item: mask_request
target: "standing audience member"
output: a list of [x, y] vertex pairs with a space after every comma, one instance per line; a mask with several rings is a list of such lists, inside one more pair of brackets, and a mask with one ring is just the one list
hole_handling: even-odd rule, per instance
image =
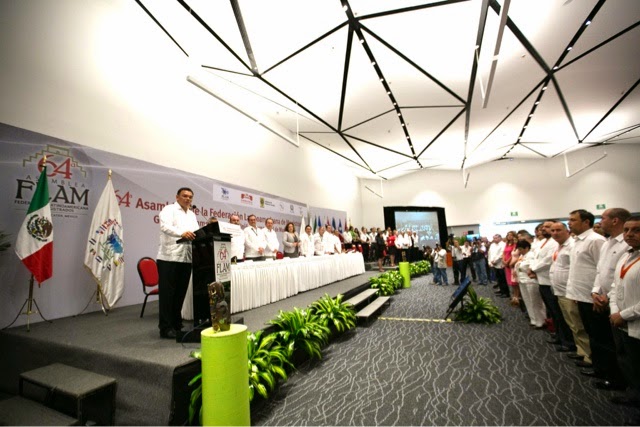
[[[576, 235], [570, 259], [570, 268], [566, 296], [577, 303], [581, 319], [590, 341], [592, 332], [593, 304], [591, 294], [597, 271], [597, 266], [600, 256], [601, 249], [605, 241], [604, 237], [596, 233], [592, 229], [595, 217], [590, 212], [580, 209], [571, 212], [568, 220], [570, 231]], [[588, 356], [581, 362], [575, 363], [581, 367], [592, 368], [591, 349], [590, 345], [585, 351]], [[593, 370], [583, 371], [585, 375], [593, 374]]]
[[434, 253], [434, 263], [435, 265], [433, 269], [434, 273], [434, 284], [439, 285], [448, 286], [447, 267], [446, 257], [447, 253], [446, 250], [436, 243]]
[[[182, 320], [181, 311], [191, 275], [192, 267], [192, 249], [190, 241], [195, 239], [195, 232], [199, 227], [195, 214], [190, 209], [193, 198], [193, 192], [190, 188], [182, 187], [177, 191], [175, 203], [165, 206], [159, 214], [160, 226], [159, 245], [157, 257], [157, 263], [159, 278], [159, 333], [162, 338], [176, 339], [177, 331], [182, 330]], [[180, 239], [187, 240], [182, 243], [175, 243]]]
[[454, 285], [457, 286], [465, 279], [466, 272], [463, 271], [463, 267], [464, 257], [462, 249], [458, 240], [453, 240], [453, 245], [451, 249], [453, 265]]
[[300, 246], [300, 239], [298, 235], [295, 231], [295, 226], [292, 222], [288, 222], [285, 227], [285, 232], [283, 232], [283, 252], [285, 257], [293, 258], [297, 258], [299, 256]]
[[516, 246], [517, 240], [515, 231], [509, 231], [506, 236], [505, 247], [503, 253], [503, 260], [505, 276], [505, 279], [510, 290], [511, 300], [512, 305], [519, 305], [520, 293], [518, 285], [517, 276], [512, 268], [515, 264], [515, 259], [513, 263], [512, 262], [513, 253]]
[[488, 282], [486, 267], [486, 263], [485, 250], [480, 241], [475, 241], [472, 248], [471, 256], [471, 260], [474, 265], [478, 280], [480, 285], [486, 286]]
[[488, 259], [490, 267], [494, 269], [499, 290], [497, 294], [502, 298], [509, 298], [510, 294], [506, 280], [504, 268], [503, 257], [504, 250], [506, 245], [499, 233], [493, 236], [493, 242], [489, 248]]
[[531, 244], [526, 240], [520, 240], [516, 245], [518, 252], [518, 258], [514, 267], [516, 270], [522, 298], [526, 306], [530, 319], [530, 326], [536, 329], [541, 329], [544, 327], [546, 315], [545, 307], [542, 300], [539, 289], [539, 285], [534, 275], [530, 271], [535, 254], [531, 249]]
[[558, 301], [551, 288], [550, 269], [553, 259], [553, 255], [556, 251], [558, 247], [558, 243], [551, 238], [551, 227], [555, 221], [547, 220], [540, 225], [540, 232], [541, 240], [538, 248], [534, 255], [534, 259], [531, 265], [531, 273], [536, 276], [539, 286], [539, 291], [546, 307], [553, 321], [554, 328], [563, 321], [562, 313]]
[[386, 246], [382, 231], [378, 230], [375, 241], [375, 251], [378, 262], [379, 271], [382, 272], [384, 271], [383, 266], [383, 261], [385, 256]]
[[616, 350], [611, 327], [609, 321], [610, 310], [608, 294], [614, 281], [614, 271], [619, 260], [629, 250], [629, 245], [624, 241], [623, 234], [624, 224], [631, 214], [626, 209], [618, 208], [604, 210], [600, 223], [605, 234], [610, 236], [602, 246], [597, 267], [597, 271], [591, 294], [593, 304], [590, 313], [590, 326], [588, 330], [592, 355], [593, 371], [604, 380], [593, 382], [596, 388], [609, 390], [624, 389], [626, 385], [616, 359]]
[[[625, 395], [615, 396], [610, 400], [614, 403], [632, 406], [640, 409], [640, 250], [640, 216], [635, 215], [628, 218], [623, 227], [624, 240], [631, 247], [620, 259], [614, 271], [614, 282], [609, 296], [610, 300], [610, 320], [613, 330], [619, 366], [628, 385]], [[628, 421], [628, 425], [640, 425], [640, 418], [636, 415], [634, 419]]]
[[[561, 222], [557, 221], [552, 224], [550, 230], [552, 237], [558, 245], [552, 257], [553, 262], [550, 268], [550, 279], [554, 295], [556, 296], [562, 315], [562, 321], [554, 325], [556, 330], [556, 337], [548, 342], [553, 343], [559, 342], [559, 346], [555, 349], [560, 352], [576, 351], [575, 342], [581, 339], [587, 339], [579, 314], [576, 304], [566, 298], [566, 285], [568, 280], [570, 261], [570, 255], [574, 242], [565, 224]], [[578, 354], [578, 357], [582, 358], [587, 354]], [[580, 347], [584, 348], [584, 344]]]
[[394, 231], [388, 231], [388, 236], [386, 240], [387, 251], [390, 259], [391, 265], [391, 267], [395, 267], [395, 259], [397, 251], [396, 245], [395, 243], [397, 236], [397, 230], [392, 230]]

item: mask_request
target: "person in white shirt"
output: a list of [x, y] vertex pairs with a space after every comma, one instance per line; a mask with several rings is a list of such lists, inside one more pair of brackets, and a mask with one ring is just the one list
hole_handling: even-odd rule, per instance
[[262, 231], [257, 228], [257, 221], [255, 215], [251, 214], [247, 219], [249, 224], [244, 230], [245, 244], [245, 259], [247, 260], [260, 261], [265, 259], [264, 254], [267, 243]]
[[[563, 321], [562, 312], [557, 299], [553, 292], [551, 285], [550, 272], [550, 268], [553, 261], [553, 255], [558, 248], [558, 244], [551, 236], [551, 228], [554, 223], [552, 220], [547, 220], [540, 225], [539, 230], [539, 234], [541, 239], [537, 249], [534, 254], [534, 258], [530, 267], [531, 273], [535, 275], [539, 285], [539, 290], [541, 297], [553, 320], [554, 327]], [[561, 344], [561, 340], [557, 332], [554, 344]]]
[[344, 240], [345, 249], [350, 249], [352, 245], [353, 241], [353, 237], [351, 233], [352, 228], [351, 226], [341, 234]]
[[275, 259], [278, 251], [279, 251], [280, 243], [278, 239], [277, 234], [273, 228], [274, 221], [272, 218], [268, 218], [265, 222], [265, 228], [262, 229], [262, 231], [266, 241], [266, 245], [264, 250], [264, 254], [265, 258], [271, 258]]
[[592, 383], [596, 388], [612, 390], [625, 388], [626, 384], [617, 362], [615, 345], [612, 330], [609, 323], [610, 312], [608, 294], [614, 281], [614, 270], [619, 260], [628, 251], [629, 245], [623, 240], [623, 231], [624, 225], [630, 214], [628, 210], [621, 208], [611, 208], [604, 211], [600, 223], [605, 234], [610, 236], [602, 246], [595, 279], [591, 293], [593, 304], [592, 309], [589, 313], [591, 328], [587, 330], [591, 345], [593, 370], [603, 380]]
[[466, 278], [466, 272], [463, 268], [464, 257], [462, 249], [458, 240], [453, 240], [453, 245], [451, 250], [453, 265], [454, 285], [457, 286]]
[[526, 306], [530, 321], [531, 328], [542, 329], [544, 326], [546, 315], [545, 307], [542, 300], [539, 289], [539, 285], [534, 274], [530, 274], [531, 264], [534, 259], [535, 254], [531, 249], [531, 243], [527, 240], [521, 240], [516, 243], [516, 247], [518, 256], [514, 268], [516, 272], [520, 289], [521, 296]]
[[[591, 294], [597, 271], [597, 266], [600, 256], [601, 249], [605, 241], [604, 237], [596, 233], [592, 230], [594, 215], [583, 209], [571, 212], [568, 221], [570, 231], [575, 234], [575, 243], [570, 256], [570, 267], [566, 297], [577, 302], [582, 322], [588, 335], [591, 327], [591, 313], [593, 309], [593, 302]], [[589, 344], [588, 355], [583, 362], [577, 362], [577, 366], [591, 368], [591, 348]], [[594, 371], [585, 371], [585, 376]]]
[[509, 298], [510, 294], [504, 270], [503, 255], [506, 244], [499, 233], [493, 236], [493, 243], [489, 246], [488, 257], [488, 264], [494, 270], [499, 290], [497, 294], [502, 298]]
[[342, 252], [342, 243], [340, 239], [340, 232], [337, 230], [333, 230], [333, 252], [337, 254], [343, 253]]
[[306, 225], [304, 232], [300, 237], [300, 248], [301, 256], [309, 257], [314, 255], [314, 237], [312, 233], [312, 229], [310, 225]]
[[[232, 261], [235, 256], [237, 262], [242, 262], [244, 259], [245, 242], [244, 233], [241, 229], [240, 233], [232, 235], [231, 240], [231, 253]], [[230, 216], [230, 223], [240, 226], [240, 219], [238, 214], [234, 214]]]
[[[631, 247], [619, 260], [614, 271], [614, 282], [609, 296], [610, 312], [611, 310], [610, 320], [613, 330], [619, 364], [628, 386], [626, 395], [613, 397], [611, 401], [615, 403], [640, 407], [640, 216], [636, 215], [630, 217], [624, 224], [623, 231], [624, 241]], [[640, 420], [636, 415], [636, 419], [630, 421], [627, 425], [640, 425]]]
[[439, 285], [448, 286], [447, 267], [447, 263], [446, 259], [447, 251], [443, 248], [436, 242], [434, 253], [434, 264], [433, 268], [434, 276], [434, 284]]
[[[177, 191], [175, 203], [165, 206], [159, 214], [160, 226], [159, 245], [157, 257], [157, 263], [159, 278], [159, 321], [158, 325], [161, 337], [175, 339], [178, 331], [182, 329], [182, 320], [181, 311], [191, 275], [192, 267], [192, 250], [190, 241], [195, 240], [195, 232], [199, 227], [195, 214], [189, 209], [193, 199], [193, 190], [183, 187]], [[184, 239], [184, 243], [175, 243], [180, 239]]]

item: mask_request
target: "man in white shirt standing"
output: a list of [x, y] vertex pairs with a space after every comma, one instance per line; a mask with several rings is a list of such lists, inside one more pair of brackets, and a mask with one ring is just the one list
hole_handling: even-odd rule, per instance
[[[159, 328], [161, 337], [175, 339], [178, 331], [182, 329], [182, 320], [181, 311], [191, 275], [192, 267], [192, 254], [191, 241], [195, 239], [195, 232], [199, 227], [195, 214], [189, 209], [193, 199], [193, 190], [183, 187], [177, 191], [175, 203], [165, 206], [159, 214], [160, 225], [159, 246], [157, 257], [157, 263], [159, 278]], [[184, 243], [175, 243], [180, 239], [185, 239]]]
[[[609, 296], [609, 300], [611, 313], [610, 320], [613, 330], [619, 364], [628, 385], [627, 393], [623, 396], [615, 396], [611, 399], [613, 403], [640, 407], [640, 216], [635, 215], [629, 218], [624, 225], [623, 232], [624, 240], [631, 247], [619, 260], [614, 272], [614, 282]], [[640, 420], [637, 416], [632, 420], [628, 421], [628, 425], [640, 425]]]
[[304, 232], [300, 237], [301, 243], [300, 247], [302, 256], [309, 257], [314, 255], [314, 237], [312, 233], [311, 234], [312, 229], [310, 225], [306, 225]]
[[446, 259], [447, 251], [443, 248], [436, 242], [434, 253], [434, 265], [433, 269], [434, 275], [434, 284], [438, 285], [447, 286], [448, 284], [447, 268], [447, 264]]
[[501, 298], [509, 298], [510, 294], [504, 270], [503, 255], [506, 244], [499, 233], [493, 236], [493, 243], [490, 245], [488, 255], [488, 262], [490, 267], [494, 269], [499, 290], [497, 293]]
[[[556, 337], [559, 344], [557, 351], [563, 352], [568, 351], [578, 351], [577, 357], [581, 359], [588, 354], [583, 349], [588, 346], [588, 337], [581, 320], [577, 306], [574, 302], [566, 298], [566, 287], [569, 275], [570, 259], [570, 255], [574, 242], [565, 224], [559, 221], [555, 221], [551, 226], [550, 231], [553, 239], [557, 242], [558, 246], [552, 256], [552, 264], [550, 267], [549, 275], [554, 295], [557, 299], [562, 315], [562, 320], [557, 325], [553, 323], [556, 330]], [[576, 342], [584, 341], [582, 344], [576, 347]]]
[[[591, 293], [595, 280], [601, 249], [605, 241], [604, 237], [596, 233], [592, 229], [594, 221], [594, 215], [584, 209], [571, 211], [568, 222], [570, 230], [576, 236], [574, 245], [570, 257], [570, 268], [567, 286], [567, 298], [577, 302], [582, 322], [587, 333], [589, 336], [591, 317], [590, 313], [593, 309], [593, 301], [591, 297]], [[575, 362], [578, 367], [592, 368], [590, 343], [588, 348], [583, 349], [587, 354], [583, 361]], [[593, 370], [585, 371], [585, 375], [589, 375]]]
[[[553, 293], [551, 286], [550, 272], [550, 268], [553, 261], [553, 255], [558, 247], [558, 243], [551, 238], [551, 228], [554, 221], [548, 220], [539, 225], [539, 231], [540, 241], [530, 266], [530, 273], [534, 275], [538, 282], [540, 295], [553, 320], [554, 326], [563, 322], [562, 313], [557, 299]], [[562, 340], [556, 335], [555, 343], [560, 344]]]
[[[237, 262], [242, 262], [244, 259], [245, 242], [244, 233], [241, 229], [240, 232], [231, 236], [231, 253], [232, 261], [235, 256]], [[240, 226], [240, 220], [239, 215], [235, 214], [230, 216], [230, 223], [236, 225]]]
[[255, 215], [251, 214], [247, 219], [249, 224], [244, 230], [245, 244], [245, 259], [249, 260], [260, 261], [265, 259], [264, 255], [266, 244], [266, 240], [261, 230], [257, 229], [257, 220]]
[[591, 293], [593, 304], [592, 309], [588, 314], [590, 318], [590, 328], [588, 330], [592, 355], [593, 372], [604, 380], [592, 383], [596, 388], [610, 390], [626, 388], [625, 381], [617, 362], [615, 344], [609, 320], [610, 311], [608, 294], [614, 281], [614, 271], [619, 260], [628, 251], [629, 245], [623, 240], [623, 232], [624, 224], [631, 214], [624, 208], [612, 208], [604, 211], [600, 223], [605, 234], [610, 236], [602, 246], [599, 261], [597, 265], [597, 272]]
[[268, 218], [265, 222], [265, 227], [262, 231], [265, 238], [266, 242], [264, 253], [265, 258], [271, 258], [275, 259], [280, 245], [276, 232], [273, 228], [274, 221], [272, 218]]

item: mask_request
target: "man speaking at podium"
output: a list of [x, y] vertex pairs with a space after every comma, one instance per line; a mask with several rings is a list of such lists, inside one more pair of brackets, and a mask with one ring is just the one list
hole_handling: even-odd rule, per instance
[[[195, 239], [195, 232], [199, 227], [195, 214], [189, 209], [193, 199], [193, 190], [182, 186], [177, 192], [175, 203], [165, 206], [159, 215], [160, 223], [160, 234], [157, 261], [159, 277], [159, 328], [161, 338], [176, 339], [176, 332], [182, 328], [182, 321], [181, 310], [190, 279], [192, 266], [192, 250], [190, 241]], [[179, 239], [187, 239], [185, 243], [175, 243]]]

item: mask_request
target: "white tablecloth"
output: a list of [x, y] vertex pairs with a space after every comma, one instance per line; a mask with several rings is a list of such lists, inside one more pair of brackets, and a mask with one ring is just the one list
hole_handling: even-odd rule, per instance
[[[246, 262], [231, 266], [231, 314], [255, 308], [284, 299], [302, 292], [317, 288], [365, 272], [364, 260], [360, 252], [343, 254], [293, 258], [286, 258], [274, 261]], [[192, 292], [190, 283], [188, 292], [184, 302], [182, 313], [184, 319], [193, 319]]]

